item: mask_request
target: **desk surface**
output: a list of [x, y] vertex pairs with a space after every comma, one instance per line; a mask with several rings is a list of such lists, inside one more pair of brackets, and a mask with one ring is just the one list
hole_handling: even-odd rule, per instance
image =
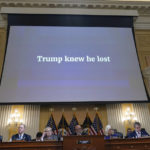
[[[63, 150], [63, 142], [51, 141], [45, 141], [43, 142], [6, 142], [0, 143], [0, 150]], [[104, 145], [105, 143], [105, 150], [150, 150], [150, 138], [145, 138], [141, 139], [119, 139], [105, 140]]]
[[46, 141], [42, 142], [4, 142], [0, 143], [0, 150], [10, 150], [8, 149], [15, 150], [62, 150], [63, 148], [63, 144], [62, 142], [52, 141]]
[[138, 139], [116, 139], [106, 140], [105, 143], [105, 150], [150, 150], [150, 138], [140, 138]]

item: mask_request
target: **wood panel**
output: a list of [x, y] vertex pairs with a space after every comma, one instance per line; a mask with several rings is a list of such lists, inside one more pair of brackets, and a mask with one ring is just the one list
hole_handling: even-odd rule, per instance
[[[142, 70], [146, 69], [145, 68], [150, 66], [150, 30], [135, 30], [136, 45], [137, 47], [138, 54], [140, 65]], [[149, 96], [150, 95], [149, 88], [150, 90], [150, 85], [147, 79], [144, 79], [145, 84], [148, 92], [149, 92]]]
[[[90, 144], [80, 144], [80, 146], [71, 148], [70, 150], [99, 150], [103, 149], [108, 150], [150, 150], [150, 138], [143, 138], [139, 139], [113, 139], [104, 141], [100, 141], [105, 143], [102, 143], [94, 143], [98, 141], [92, 141], [91, 144], [95, 144], [94, 146], [100, 144], [98, 149], [94, 147], [90, 147], [90, 145]], [[60, 141], [59, 142], [55, 141], [47, 141], [43, 142], [6, 142], [0, 143], [0, 150], [63, 150], [64, 148], [64, 143]], [[86, 137], [81, 137], [77, 136], [78, 140], [82, 139], [80, 138], [84, 138]], [[88, 137], [92, 139], [92, 136], [90, 136]], [[103, 145], [104, 144], [104, 147], [102, 147]], [[67, 143], [70, 144], [72, 143]], [[69, 142], [71, 142], [70, 140]]]
[[137, 47], [138, 54], [141, 67], [142, 70], [147, 67], [150, 66], [150, 30], [135, 30], [136, 45]]
[[19, 142], [6, 142], [0, 143], [0, 150], [61, 150], [63, 149], [63, 145], [62, 145], [63, 143], [59, 141], [60, 142], [55, 141], [51, 141], [37, 142], [25, 142], [19, 141], [21, 142], [17, 141]]
[[1, 77], [2, 69], [4, 57], [5, 50], [6, 40], [6, 29], [4, 28], [0, 28], [0, 79]]
[[105, 150], [105, 147], [104, 136], [96, 136], [92, 135], [94, 136], [64, 136], [63, 141], [63, 150]]

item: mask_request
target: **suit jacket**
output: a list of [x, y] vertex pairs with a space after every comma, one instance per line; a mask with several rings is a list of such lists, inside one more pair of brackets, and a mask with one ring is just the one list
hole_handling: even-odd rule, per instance
[[130, 133], [126, 135], [125, 138], [125, 139], [129, 138], [129, 137], [131, 133]]
[[57, 135], [51, 135], [51, 137], [43, 137], [45, 138], [41, 140], [43, 141], [52, 140], [58, 141], [58, 139]]
[[2, 142], [3, 137], [1, 135], [0, 138], [0, 142]]
[[[87, 131], [82, 131], [81, 136], [86, 135], [88, 135], [88, 131], [86, 132]], [[73, 135], [77, 135], [77, 133], [73, 133], [75, 134], [71, 134]], [[79, 134], [78, 136], [80, 136]]]
[[119, 138], [123, 138], [123, 134], [120, 132], [115, 132], [114, 134]]
[[[27, 134], [24, 133], [22, 140], [27, 141], [31, 141], [31, 136]], [[13, 140], [11, 141], [20, 140], [19, 138], [19, 134], [15, 134], [17, 135], [13, 135], [11, 139]]]
[[119, 138], [117, 134], [113, 133], [115, 134], [109, 135], [105, 135], [104, 138], [106, 140]]
[[[128, 138], [137, 138], [137, 134], [136, 131], [133, 131], [133, 132], [129, 134]], [[143, 129], [141, 131], [141, 137], [148, 136], [150, 135]]]

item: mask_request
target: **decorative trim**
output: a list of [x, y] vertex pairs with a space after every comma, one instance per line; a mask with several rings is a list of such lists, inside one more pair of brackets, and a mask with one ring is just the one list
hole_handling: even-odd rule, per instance
[[[121, 11], [130, 11], [124, 15], [130, 14], [132, 10], [138, 11], [139, 17], [135, 20], [134, 25], [135, 29], [150, 29], [150, 1], [146, 1], [138, 0], [140, 1], [130, 0], [83, 0], [6, 0], [0, 0], [0, 9], [4, 9], [3, 7], [19, 9], [21, 9], [20, 13], [28, 7], [28, 9], [38, 9], [43, 11], [43, 13], [46, 12], [52, 12], [52, 11], [57, 12], [58, 8], [61, 8], [65, 10], [65, 14], [66, 14], [68, 9], [70, 9], [73, 13], [75, 10], [84, 9], [84, 12], [79, 11], [78, 13], [94, 14], [96, 13], [98, 14], [103, 11], [102, 10], [106, 12], [107, 10], [108, 12], [107, 13], [111, 14], [112, 10]], [[7, 25], [7, 19], [3, 18], [0, 14], [0, 27], [6, 27]], [[32, 10], [33, 13], [37, 12], [34, 10]], [[136, 16], [138, 15], [134, 15], [132, 16]], [[0, 12], [1, 14], [1, 10]]]
[[137, 17], [137, 18], [134, 24], [134, 28], [137, 29], [150, 29], [150, 16], [141, 16]]
[[104, 15], [126, 16], [138, 16], [138, 14], [137, 10], [129, 10], [113, 9], [92, 9], [76, 8], [50, 8], [52, 9], [46, 8], [31, 8], [23, 7], [25, 8], [17, 7], [2, 7], [1, 12], [1, 13], [8, 14], [63, 14], [80, 15], [102, 15], [106, 16]]
[[150, 7], [150, 2], [148, 1], [133, 1], [135, 0], [129, 1], [125, 0], [127, 1], [121, 0], [123, 1], [115, 0], [95, 0], [6, 0], [0, 0], [0, 7], [6, 6], [9, 7], [13, 6], [14, 7], [49, 7], [54, 8], [52, 7], [59, 8], [64, 8], [62, 7], [69, 8], [106, 8], [104, 9], [108, 8], [127, 9], [142, 9], [140, 8], [149, 9]]

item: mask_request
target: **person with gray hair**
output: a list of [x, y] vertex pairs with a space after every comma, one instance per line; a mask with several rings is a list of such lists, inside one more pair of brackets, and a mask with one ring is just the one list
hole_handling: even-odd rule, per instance
[[58, 137], [55, 135], [54, 135], [51, 127], [46, 127], [44, 130], [43, 135], [42, 133], [41, 141], [46, 141], [53, 140], [58, 141]]
[[146, 131], [146, 130], [141, 128], [141, 124], [139, 122], [135, 122], [134, 125], [134, 131], [133, 132], [129, 134], [128, 138], [139, 138], [148, 137], [149, 135]]
[[107, 140], [117, 138], [119, 137], [114, 133], [114, 131], [111, 126], [112, 125], [107, 125], [105, 128], [105, 134], [104, 139]]
[[82, 125], [76, 125], [75, 128], [75, 135], [77, 135], [78, 136], [83, 134], [83, 130], [81, 126]]

